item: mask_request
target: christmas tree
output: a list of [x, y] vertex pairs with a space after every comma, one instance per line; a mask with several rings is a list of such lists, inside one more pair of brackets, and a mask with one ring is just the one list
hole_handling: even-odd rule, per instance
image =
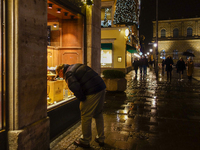
[[114, 19], [113, 23], [116, 24], [124, 24], [128, 25], [135, 24], [137, 22], [136, 9], [137, 11], [136, 6], [135, 0], [117, 0], [115, 13], [114, 15]]
[[109, 10], [110, 9], [106, 8], [105, 11], [104, 23], [104, 27], [108, 27], [108, 25], [107, 14]]

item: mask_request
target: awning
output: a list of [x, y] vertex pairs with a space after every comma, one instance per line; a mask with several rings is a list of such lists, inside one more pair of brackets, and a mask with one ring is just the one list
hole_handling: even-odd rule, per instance
[[104, 50], [112, 50], [112, 43], [101, 43], [101, 49]]
[[126, 50], [131, 53], [137, 53], [137, 52], [136, 48], [131, 46], [127, 44], [126, 45]]

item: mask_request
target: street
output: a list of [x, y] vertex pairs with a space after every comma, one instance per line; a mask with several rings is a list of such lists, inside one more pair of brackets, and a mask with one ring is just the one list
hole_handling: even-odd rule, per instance
[[[178, 75], [174, 68], [171, 83], [167, 82], [166, 73], [159, 70], [159, 76], [157, 81], [154, 71], [148, 71], [147, 76], [145, 77], [138, 75], [137, 79], [135, 79], [135, 74], [133, 70], [126, 75], [127, 83], [127, 90], [124, 92], [107, 92], [106, 94], [104, 115], [105, 127], [105, 146], [101, 148], [94, 140], [96, 134], [95, 123], [93, 119], [92, 128], [93, 137], [90, 145], [90, 149], [127, 150], [200, 150], [199, 140], [200, 142], [200, 81], [192, 78], [192, 82], [187, 80], [186, 71], [184, 74], [183, 81], [178, 81]], [[79, 122], [57, 139], [51, 143], [51, 150], [67, 150], [74, 149], [79, 150], [84, 148], [77, 147], [73, 144], [74, 140], [81, 137], [81, 126]], [[199, 73], [198, 69], [196, 72], [194, 77], [198, 77]]]

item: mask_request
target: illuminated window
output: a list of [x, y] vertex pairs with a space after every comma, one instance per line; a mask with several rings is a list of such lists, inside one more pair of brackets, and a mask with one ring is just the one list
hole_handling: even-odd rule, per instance
[[112, 50], [101, 50], [101, 67], [104, 68], [108, 67], [112, 67]]
[[163, 29], [161, 31], [161, 38], [165, 38], [166, 36], [166, 31], [167, 30]]
[[176, 27], [173, 31], [173, 37], [178, 37], [179, 35], [179, 31]]
[[187, 27], [187, 37], [191, 37], [192, 35], [193, 30], [192, 29], [190, 26], [188, 29]]
[[178, 50], [173, 50], [173, 59], [179, 59], [178, 56]]
[[109, 8], [102, 8], [101, 11], [101, 27], [111, 27], [112, 23], [111, 10], [113, 9]]

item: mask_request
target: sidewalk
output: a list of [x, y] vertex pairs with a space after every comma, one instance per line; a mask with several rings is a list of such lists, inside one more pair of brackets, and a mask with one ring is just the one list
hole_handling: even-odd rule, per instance
[[[184, 76], [184, 80], [180, 82], [177, 77], [179, 76], [174, 71], [171, 84], [166, 82], [166, 73], [159, 72], [159, 77], [157, 82], [154, 72], [148, 71], [148, 75], [145, 77], [139, 75], [135, 81], [134, 78], [134, 71], [132, 71], [126, 75], [127, 83], [127, 90], [124, 92], [107, 92], [106, 96], [104, 116], [105, 126], [105, 146], [101, 148], [94, 140], [96, 133], [94, 119], [92, 125], [92, 129], [93, 137], [89, 149], [97, 150], [103, 149], [110, 150], [189, 150], [200, 150], [199, 140], [200, 142], [200, 82], [194, 79], [189, 83], [185, 72]], [[84, 148], [74, 146], [73, 142], [81, 136], [81, 126], [79, 122], [50, 144], [52, 150], [80, 150]]]

